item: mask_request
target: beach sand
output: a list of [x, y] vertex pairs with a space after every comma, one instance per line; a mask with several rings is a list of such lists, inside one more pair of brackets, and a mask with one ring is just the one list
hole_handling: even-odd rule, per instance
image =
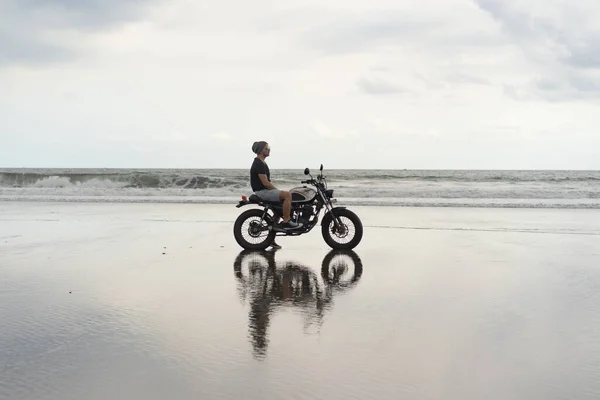
[[232, 223], [241, 210], [231, 205], [0, 202], [0, 398], [5, 399], [400, 399], [598, 399], [600, 389], [600, 210], [437, 208], [351, 207], [366, 225], [364, 238], [353, 254], [339, 255], [331, 263], [346, 263], [350, 269], [339, 284], [323, 278], [322, 265], [331, 254], [318, 229], [303, 237], [277, 239], [284, 248], [272, 254], [242, 253], [232, 235]]

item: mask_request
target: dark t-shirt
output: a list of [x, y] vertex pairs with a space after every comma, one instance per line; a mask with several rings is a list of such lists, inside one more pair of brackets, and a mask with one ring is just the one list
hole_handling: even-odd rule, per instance
[[269, 168], [266, 163], [261, 160], [256, 156], [250, 170], [251, 186], [253, 191], [256, 192], [267, 188], [263, 184], [258, 175], [261, 174], [265, 174], [270, 182], [270, 172]]

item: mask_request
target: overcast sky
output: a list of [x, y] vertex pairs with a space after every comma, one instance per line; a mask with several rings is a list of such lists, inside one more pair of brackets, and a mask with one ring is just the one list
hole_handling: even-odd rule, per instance
[[323, 163], [330, 168], [600, 169], [600, 3], [596, 0], [341, 0], [215, 1], [175, 0], [1, 0], [0, 5], [0, 167], [101, 167], [246, 168], [252, 160], [251, 144], [257, 140], [267, 140], [273, 150], [268, 164], [273, 168], [302, 168]]

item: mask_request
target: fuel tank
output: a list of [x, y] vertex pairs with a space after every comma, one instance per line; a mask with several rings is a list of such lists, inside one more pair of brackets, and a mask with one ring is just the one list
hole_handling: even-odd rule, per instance
[[308, 202], [313, 200], [317, 196], [317, 191], [308, 187], [305, 186], [301, 187], [296, 187], [289, 190], [292, 196], [292, 202]]

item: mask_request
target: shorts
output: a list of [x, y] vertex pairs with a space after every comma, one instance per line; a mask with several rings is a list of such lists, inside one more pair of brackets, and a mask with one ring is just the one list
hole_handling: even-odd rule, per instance
[[276, 202], [280, 201], [280, 190], [276, 189], [264, 189], [256, 192], [255, 193], [257, 196], [263, 200], [272, 202]]

